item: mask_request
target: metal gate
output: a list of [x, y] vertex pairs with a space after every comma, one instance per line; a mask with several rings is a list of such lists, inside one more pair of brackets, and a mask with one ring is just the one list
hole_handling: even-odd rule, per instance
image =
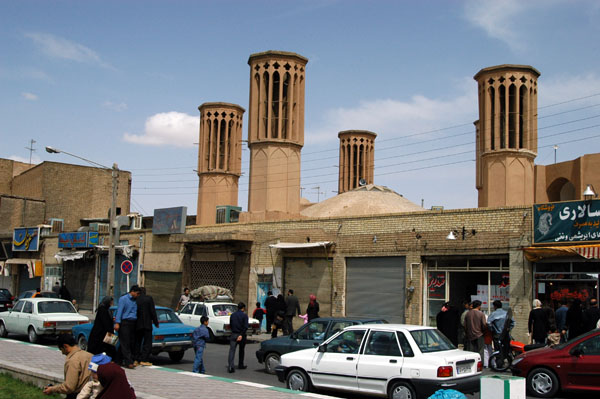
[[191, 274], [190, 278], [191, 290], [206, 285], [214, 285], [229, 289], [235, 296], [234, 283], [235, 261], [191, 261]]
[[406, 261], [404, 257], [366, 257], [364, 258], [346, 258], [346, 315], [350, 317], [371, 318], [382, 318], [392, 323], [405, 323], [405, 275]]

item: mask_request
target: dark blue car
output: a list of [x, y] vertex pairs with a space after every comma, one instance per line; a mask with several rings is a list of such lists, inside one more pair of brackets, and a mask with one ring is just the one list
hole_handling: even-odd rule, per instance
[[[159, 328], [153, 327], [152, 335], [153, 333], [152, 354], [155, 355], [162, 352], [167, 352], [172, 361], [177, 362], [183, 358], [185, 350], [192, 348], [192, 334], [195, 328], [191, 326], [183, 324], [174, 311], [169, 308], [157, 306], [156, 311], [159, 323]], [[72, 333], [81, 349], [86, 350], [89, 336], [92, 329], [93, 323], [86, 323], [72, 328]], [[111, 309], [113, 313], [117, 310], [114, 305]]]

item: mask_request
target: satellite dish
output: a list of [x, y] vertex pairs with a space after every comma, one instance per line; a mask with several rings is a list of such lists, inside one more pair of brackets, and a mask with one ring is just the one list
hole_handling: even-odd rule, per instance
[[363, 186], [367, 185], [367, 183], [365, 179], [361, 178], [359, 181], [359, 186]]

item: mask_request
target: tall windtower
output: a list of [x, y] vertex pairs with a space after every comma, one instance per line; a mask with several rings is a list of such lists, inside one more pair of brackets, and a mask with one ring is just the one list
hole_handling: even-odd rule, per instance
[[216, 224], [216, 207], [222, 205], [236, 206], [238, 202], [238, 181], [241, 174], [241, 160], [242, 120], [245, 110], [238, 105], [220, 102], [205, 103], [198, 107], [200, 114], [200, 134], [198, 154], [198, 167], [199, 185], [196, 223], [200, 225]]
[[339, 132], [338, 137], [340, 141], [339, 168], [339, 173], [338, 194], [348, 191], [363, 185], [374, 183], [374, 142], [377, 135], [372, 132], [364, 130], [348, 130]]
[[300, 190], [300, 168], [301, 152], [304, 140], [305, 67], [309, 59], [294, 53], [278, 51], [268, 51], [250, 55], [248, 62], [250, 69], [250, 87], [248, 129], [248, 146], [250, 150], [250, 164], [248, 210], [250, 220], [273, 220], [286, 218], [299, 214]]
[[530, 205], [534, 203], [535, 181], [534, 160], [537, 155], [537, 78], [541, 75], [535, 68], [525, 65], [500, 65], [482, 69], [473, 77], [478, 83], [479, 120], [475, 122], [476, 130], [476, 187], [478, 191], [478, 207], [486, 207], [521, 205]]

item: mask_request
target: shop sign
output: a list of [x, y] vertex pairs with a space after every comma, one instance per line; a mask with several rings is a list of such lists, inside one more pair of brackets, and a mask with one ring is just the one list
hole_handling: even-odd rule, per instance
[[446, 293], [445, 294], [446, 286], [446, 272], [429, 272], [428, 286], [429, 298], [432, 299], [445, 299]]
[[187, 207], [183, 206], [184, 207], [179, 207], [155, 209], [154, 213], [152, 233], [156, 235], [173, 234], [181, 234], [185, 233], [187, 211]]
[[40, 227], [30, 227], [28, 228], [15, 228], [13, 234], [12, 247], [12, 251], [39, 251], [39, 239]]
[[88, 247], [93, 247], [97, 245], [99, 245], [99, 233], [96, 231], [91, 231], [87, 233], [88, 243]]
[[87, 248], [87, 232], [69, 232], [65, 233], [58, 233], [58, 248]]
[[600, 241], [600, 200], [589, 200], [587, 201], [573, 201], [538, 204], [533, 205], [534, 243], [584, 242], [593, 241]]

